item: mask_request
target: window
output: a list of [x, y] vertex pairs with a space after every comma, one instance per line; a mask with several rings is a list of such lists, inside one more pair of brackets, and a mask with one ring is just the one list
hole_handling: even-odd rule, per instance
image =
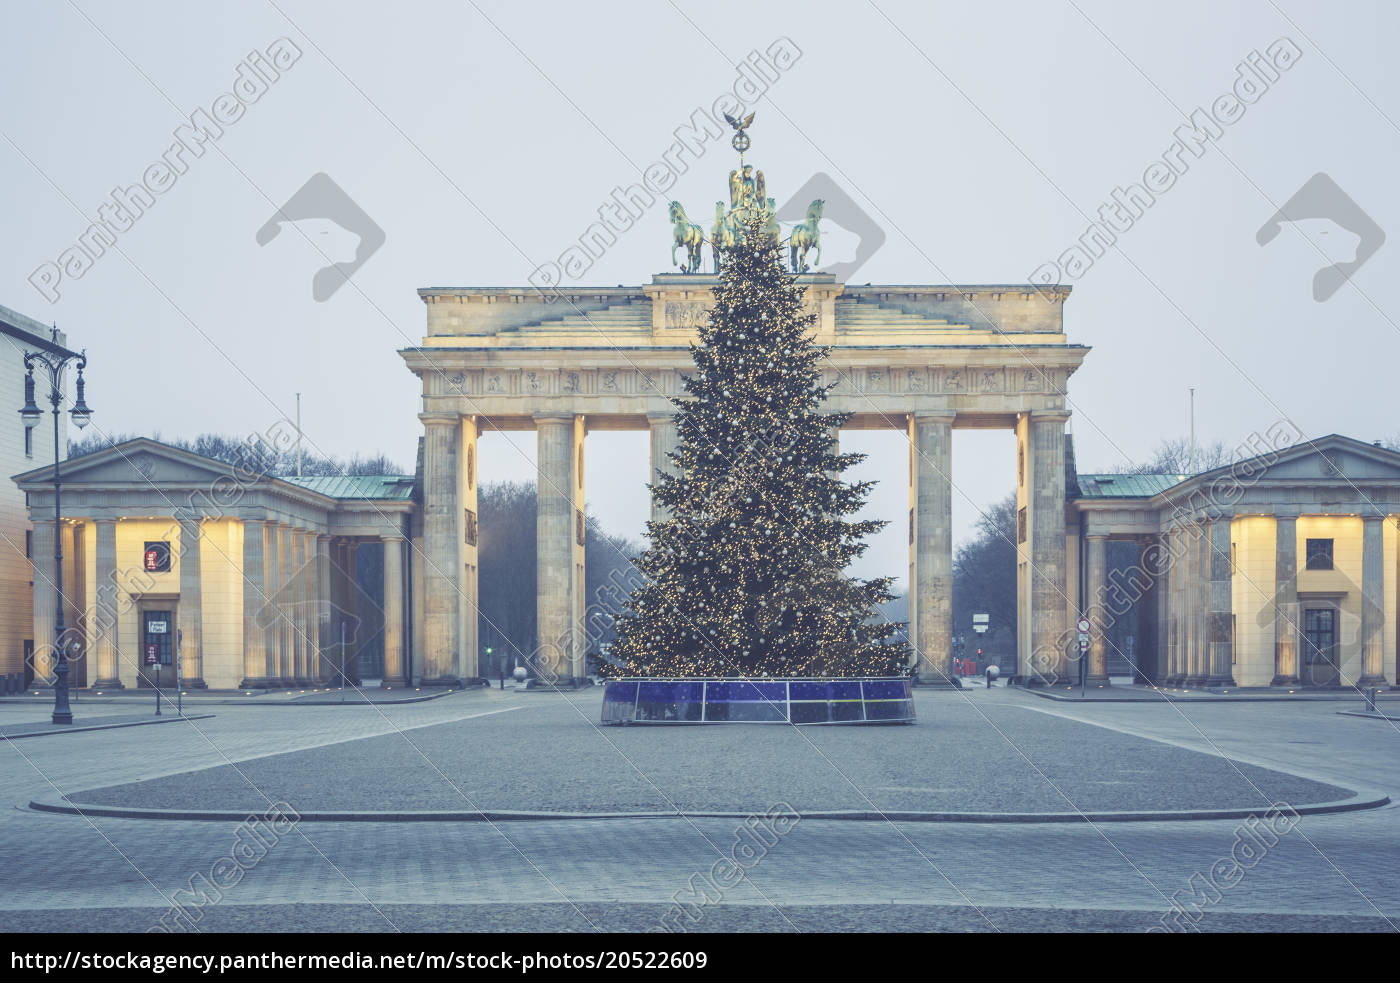
[[143, 555], [143, 570], [147, 572], [168, 572], [171, 568], [171, 556], [170, 545], [168, 541], [145, 541]]
[[586, 530], [584, 514], [582, 510], [576, 509], [576, 544], [583, 547], [586, 543]]
[[26, 558], [32, 558], [33, 554], [33, 530], [27, 530], [25, 534], [25, 554]]
[[1023, 507], [1018, 510], [1017, 517], [1017, 528], [1018, 544], [1026, 543], [1027, 539], [1027, 508]]
[[25, 427], [25, 454], [26, 458], [33, 458], [33, 429]]
[[1306, 570], [1333, 570], [1333, 539], [1316, 539], [1308, 538], [1306, 542]]
[[1313, 665], [1331, 662], [1335, 637], [1335, 611], [1331, 608], [1310, 608], [1304, 610], [1305, 665]]
[[473, 546], [477, 545], [478, 525], [477, 513], [470, 509], [466, 509], [464, 518], [465, 520], [465, 541], [466, 545]]

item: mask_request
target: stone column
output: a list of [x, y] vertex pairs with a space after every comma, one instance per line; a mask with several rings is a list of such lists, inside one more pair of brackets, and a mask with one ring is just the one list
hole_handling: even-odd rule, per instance
[[57, 589], [57, 570], [55, 559], [54, 522], [41, 519], [34, 522], [31, 550], [33, 565], [32, 616], [33, 646], [33, 688], [53, 686], [56, 661], [55, 645]]
[[1137, 605], [1137, 632], [1138, 644], [1134, 654], [1134, 685], [1145, 685], [1157, 683], [1164, 678], [1166, 671], [1160, 625], [1160, 615], [1165, 573], [1165, 551], [1158, 536], [1145, 536], [1138, 539], [1138, 566], [1142, 573], [1144, 588]]
[[342, 667], [347, 685], [360, 686], [359, 655], [366, 636], [364, 617], [361, 607], [361, 590], [358, 582], [357, 571], [358, 542], [352, 539], [345, 542], [343, 547], [347, 632], [347, 642], [342, 651]]
[[195, 689], [207, 688], [202, 676], [202, 589], [201, 566], [201, 526], [199, 518], [187, 518], [180, 521], [179, 581], [180, 585], [179, 616], [180, 670], [184, 687]]
[[588, 641], [585, 625], [587, 597], [586, 590], [585, 442], [586, 434], [586, 419], [582, 414], [574, 417], [573, 490], [575, 509], [575, 534], [572, 553], [573, 575], [571, 590], [573, 606], [571, 649], [572, 677], [577, 681], [587, 676], [586, 662]]
[[267, 687], [272, 688], [280, 686], [281, 621], [275, 601], [281, 586], [280, 547], [277, 524], [269, 520], [266, 524], [265, 572], [262, 585], [262, 594], [258, 599], [260, 623], [263, 627], [266, 641], [266, 664], [264, 671]]
[[275, 614], [279, 628], [279, 675], [282, 685], [292, 687], [296, 685], [295, 668], [296, 635], [295, 626], [295, 591], [294, 578], [297, 571], [293, 547], [294, 536], [291, 526], [279, 524], [277, 528], [279, 575], [277, 592], [274, 596]]
[[315, 578], [316, 620], [315, 638], [316, 642], [314, 671], [313, 676], [321, 685], [331, 679], [327, 656], [334, 632], [338, 630], [338, 626], [333, 627], [334, 619], [332, 615], [331, 583], [330, 538], [327, 534], [317, 534], [315, 540], [316, 574]]
[[1107, 582], [1107, 536], [1091, 535], [1087, 537], [1088, 555], [1087, 613], [1090, 623], [1090, 645], [1088, 654], [1087, 683], [1095, 685], [1108, 685], [1109, 679], [1107, 668], [1107, 609], [1106, 604]]
[[576, 424], [572, 414], [536, 414], [538, 440], [537, 527], [537, 618], [538, 646], [533, 667], [542, 679], [552, 682], [571, 683], [574, 669], [575, 625], [575, 559], [582, 530], [582, 502], [576, 492], [582, 481], [575, 473], [581, 449], [575, 449]]
[[348, 625], [350, 621], [348, 581], [346, 569], [346, 553], [344, 541], [334, 539], [330, 547], [332, 554], [331, 589], [333, 605], [328, 648], [329, 683], [338, 688], [346, 682], [344, 674], [346, 645], [342, 644], [342, 635], [348, 633]]
[[1358, 686], [1381, 686], [1385, 684], [1384, 667], [1384, 581], [1383, 516], [1363, 516], [1362, 563], [1362, 618], [1361, 633], [1362, 673]]
[[1179, 678], [1179, 671], [1177, 651], [1176, 608], [1176, 586], [1179, 579], [1180, 560], [1178, 539], [1175, 527], [1170, 527], [1160, 535], [1166, 551], [1164, 577], [1161, 593], [1159, 636], [1163, 637], [1166, 656], [1165, 674], [1159, 681], [1162, 686], [1175, 686]]
[[[244, 670], [240, 688], [265, 688], [269, 687], [267, 649], [268, 631], [263, 613], [265, 602], [265, 580], [267, 568], [265, 545], [266, 522], [258, 519], [244, 519], [242, 523], [243, 543], [243, 648]], [[99, 563], [101, 554], [101, 530], [99, 526]]]
[[458, 498], [462, 523], [458, 536], [459, 560], [458, 567], [459, 657], [457, 671], [460, 678], [471, 680], [479, 678], [479, 624], [480, 620], [478, 586], [478, 463], [477, 458], [478, 434], [476, 417], [461, 418], [457, 459], [460, 463], [458, 474]]
[[910, 422], [911, 449], [913, 453], [911, 499], [913, 521], [911, 549], [911, 639], [916, 650], [919, 682], [925, 685], [960, 686], [953, 669], [951, 588], [952, 584], [951, 475], [951, 448], [953, 413], [912, 415]]
[[421, 517], [415, 517], [414, 522], [415, 535], [410, 541], [410, 575], [409, 579], [411, 596], [411, 646], [406, 662], [410, 683], [420, 686], [423, 674], [424, 594], [423, 588], [425, 571]]
[[297, 572], [295, 576], [295, 610], [294, 631], [297, 637], [297, 686], [314, 686], [315, 676], [311, 664], [315, 647], [316, 628], [315, 607], [312, 603], [312, 583], [315, 579], [316, 569], [315, 541], [306, 529], [296, 529], [291, 535], [297, 560]]
[[117, 562], [115, 537], [116, 521], [108, 519], [97, 519], [95, 523], [95, 537], [96, 581], [94, 593], [94, 611], [95, 621], [93, 633], [96, 665], [96, 679], [94, 685], [98, 690], [123, 689], [119, 668], [118, 615], [119, 592], [117, 580]]
[[[679, 447], [680, 442], [675, 413], [647, 414], [650, 434], [650, 460], [649, 483], [654, 483], [657, 479], [657, 472], [661, 471], [673, 474], [678, 473], [667, 455]], [[659, 522], [670, 518], [669, 512], [657, 504], [654, 495], [651, 502], [651, 520]]]
[[407, 684], [403, 657], [403, 538], [385, 537], [381, 540], [383, 553], [384, 668], [382, 682], [383, 687], [400, 687]]
[[1030, 563], [1028, 585], [1031, 596], [1031, 638], [1033, 658], [1042, 660], [1058, 680], [1067, 681], [1070, 677], [1065, 640], [1067, 636], [1066, 627], [1065, 448], [1064, 429], [1070, 413], [1062, 410], [1035, 410], [1030, 415], [1031, 460], [1032, 484], [1028, 490], [1029, 508]]
[[1208, 615], [1209, 643], [1209, 661], [1205, 686], [1235, 686], [1232, 665], [1233, 615], [1231, 552], [1232, 516], [1224, 516], [1212, 519], [1208, 525], [1209, 611]]
[[1184, 619], [1183, 625], [1185, 662], [1182, 686], [1197, 686], [1204, 678], [1200, 670], [1201, 661], [1200, 628], [1200, 582], [1202, 558], [1200, 530], [1196, 523], [1188, 522], [1184, 527], [1187, 547], [1185, 576], [1183, 580], [1183, 597]]
[[84, 566], [82, 524], [74, 521], [65, 521], [62, 532], [65, 639], [63, 643], [66, 647], [70, 671], [68, 682], [70, 690], [85, 688], [88, 679], [86, 633], [83, 620]]
[[1291, 687], [1299, 687], [1298, 641], [1300, 629], [1297, 593], [1297, 542], [1296, 517], [1279, 515], [1276, 519], [1276, 564], [1274, 610], [1276, 673], [1271, 685]]
[[1210, 629], [1211, 544], [1209, 522], [1202, 520], [1196, 525], [1197, 552], [1194, 587], [1196, 605], [1194, 623], [1196, 646], [1196, 654], [1193, 666], [1193, 685], [1206, 685], [1211, 670], [1210, 653], [1211, 642]]
[[460, 671], [458, 667], [460, 602], [460, 551], [458, 545], [458, 471], [456, 459], [460, 416], [420, 416], [425, 428], [424, 459], [424, 565], [424, 648], [423, 685], [449, 685], [456, 682]]

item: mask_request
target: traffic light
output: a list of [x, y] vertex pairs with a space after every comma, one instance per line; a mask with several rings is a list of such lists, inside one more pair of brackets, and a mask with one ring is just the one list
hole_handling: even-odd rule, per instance
[[977, 656], [980, 658], [982, 655], [982, 649], [978, 647], [977, 652]]

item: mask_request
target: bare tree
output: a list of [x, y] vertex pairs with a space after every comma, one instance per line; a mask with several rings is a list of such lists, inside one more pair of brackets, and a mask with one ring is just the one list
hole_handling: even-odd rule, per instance
[[1191, 443], [1188, 437], [1160, 441], [1151, 458], [1144, 462], [1125, 464], [1121, 463], [1110, 469], [1110, 473], [1135, 474], [1185, 474], [1198, 473], [1233, 463], [1236, 457], [1235, 450], [1220, 440], [1207, 443], [1198, 443], [1195, 448], [1193, 470]]
[[[177, 438], [164, 438], [157, 432], [150, 438], [186, 451], [238, 466], [251, 472], [271, 476], [286, 477], [298, 473], [295, 449], [278, 450], [267, 443], [242, 437], [218, 434], [200, 434], [192, 440]], [[356, 454], [347, 459], [310, 453], [302, 450], [302, 474], [308, 476], [353, 475], [395, 475], [406, 473], [384, 454], [365, 457]], [[68, 441], [68, 457], [73, 458], [111, 447], [142, 435], [113, 433], [104, 435], [94, 434]]]
[[972, 635], [972, 614], [986, 612], [997, 637], [997, 649], [1005, 654], [1015, 652], [1017, 616], [1017, 498], [1014, 492], [987, 508], [977, 521], [975, 538], [959, 547], [954, 558], [952, 601], [954, 635]]

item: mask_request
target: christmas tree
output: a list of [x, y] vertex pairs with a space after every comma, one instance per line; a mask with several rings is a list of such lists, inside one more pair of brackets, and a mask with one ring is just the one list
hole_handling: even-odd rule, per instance
[[890, 578], [859, 580], [844, 575], [847, 564], [866, 550], [865, 538], [886, 525], [883, 521], [853, 520], [873, 483], [845, 483], [840, 475], [866, 455], [835, 453], [833, 437], [850, 414], [819, 412], [830, 387], [821, 383], [821, 364], [829, 352], [810, 337], [815, 316], [802, 311], [804, 289], [781, 266], [781, 246], [762, 216], [749, 222], [739, 243], [725, 253], [709, 322], [691, 349], [696, 371], [684, 381], [686, 396], [675, 400], [680, 445], [670, 456], [677, 473], [658, 472], [651, 490], [672, 518], [648, 523], [650, 545], [637, 564], [648, 581], [633, 593], [620, 620], [612, 653], [629, 675], [763, 677], [889, 675], [903, 671], [908, 649], [890, 639], [898, 627], [879, 615], [876, 606], [891, 599]]

